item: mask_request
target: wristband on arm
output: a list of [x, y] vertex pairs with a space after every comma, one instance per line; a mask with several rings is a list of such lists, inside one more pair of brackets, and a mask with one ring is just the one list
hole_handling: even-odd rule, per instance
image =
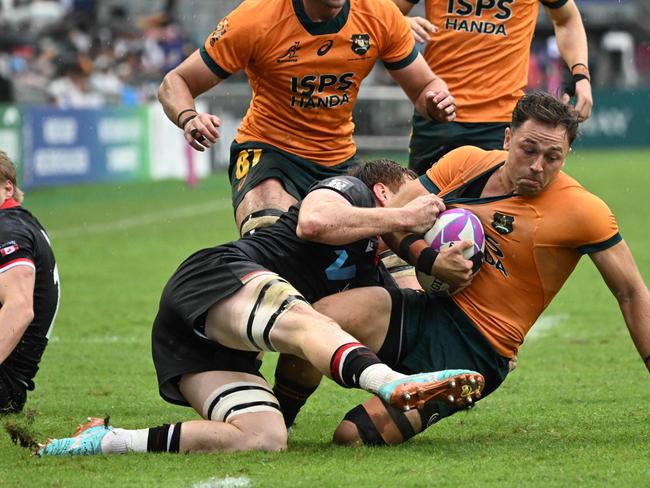
[[590, 82], [591, 82], [589, 70], [587, 66], [583, 63], [577, 63], [572, 65], [570, 69], [571, 75], [571, 80], [566, 84], [565, 88], [565, 92], [571, 97], [575, 96], [576, 84], [578, 82], [585, 79]]
[[431, 275], [433, 266], [435, 261], [439, 254], [440, 253], [436, 251], [430, 247], [425, 247], [421, 252], [417, 260], [416, 269], [421, 272]]
[[[193, 108], [189, 108], [183, 110], [178, 113], [177, 118], [177, 126], [178, 126], [183, 129], [187, 122], [197, 116], [198, 112]], [[183, 122], [180, 121], [182, 115], [188, 112], [194, 112], [194, 114], [190, 116], [183, 120]]]
[[408, 234], [400, 241], [399, 246], [398, 254], [403, 260], [412, 264], [412, 260], [410, 256], [410, 248], [413, 243], [423, 238], [422, 237], [414, 234]]

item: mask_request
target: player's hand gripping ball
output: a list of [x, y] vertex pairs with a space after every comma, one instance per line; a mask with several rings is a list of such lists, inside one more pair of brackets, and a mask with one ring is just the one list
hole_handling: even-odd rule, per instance
[[[483, 261], [485, 242], [485, 237], [483, 227], [477, 216], [470, 211], [462, 208], [457, 208], [441, 212], [433, 226], [424, 236], [424, 240], [435, 250], [439, 252], [444, 248], [452, 246], [457, 242], [467, 240], [473, 242], [473, 246], [464, 250], [463, 256], [473, 262], [473, 272], [477, 272]], [[417, 279], [424, 290], [439, 295], [452, 295], [459, 289], [454, 289], [436, 277], [417, 270]]]

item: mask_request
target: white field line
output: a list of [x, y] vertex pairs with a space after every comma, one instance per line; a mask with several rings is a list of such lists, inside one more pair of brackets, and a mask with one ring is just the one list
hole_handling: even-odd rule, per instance
[[144, 332], [142, 336], [119, 336], [115, 335], [107, 336], [72, 337], [67, 337], [63, 339], [58, 335], [54, 335], [49, 339], [49, 343], [75, 344], [114, 344], [118, 343], [125, 344], [132, 344], [150, 341], [150, 330], [145, 332]]
[[49, 233], [52, 239], [57, 239], [76, 238], [84, 236], [105, 234], [153, 224], [192, 217], [199, 215], [208, 214], [231, 206], [231, 200], [218, 200], [216, 201], [202, 204], [176, 208], [152, 213], [139, 215], [97, 224], [83, 225], [57, 230], [50, 230]]
[[568, 321], [570, 315], [564, 314], [554, 314], [550, 315], [545, 315], [539, 318], [535, 324], [532, 327], [526, 337], [526, 342], [533, 341], [545, 337], [549, 331], [559, 325]]
[[213, 477], [206, 480], [198, 482], [192, 485], [192, 488], [246, 488], [252, 486], [250, 478], [244, 477], [231, 477], [221, 478]]

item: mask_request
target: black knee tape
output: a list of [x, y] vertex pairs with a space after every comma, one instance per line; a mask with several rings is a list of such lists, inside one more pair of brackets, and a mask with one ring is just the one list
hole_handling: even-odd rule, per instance
[[369, 415], [362, 405], [358, 405], [347, 413], [343, 419], [353, 423], [357, 428], [360, 437], [364, 445], [377, 446], [384, 445], [386, 444]]
[[407, 417], [404, 412], [392, 407], [388, 404], [382, 400], [382, 402], [388, 413], [402, 435], [404, 441], [409, 439], [415, 435], [416, 433]]

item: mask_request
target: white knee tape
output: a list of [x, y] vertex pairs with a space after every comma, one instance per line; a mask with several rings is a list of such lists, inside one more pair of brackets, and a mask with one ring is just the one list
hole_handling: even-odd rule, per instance
[[251, 348], [262, 351], [276, 351], [270, 339], [271, 332], [275, 324], [281, 316], [289, 310], [297, 303], [306, 301], [298, 291], [285, 280], [275, 274], [270, 274], [263, 277], [259, 282], [255, 291], [254, 299], [246, 311], [242, 314], [239, 326], [240, 336]]
[[225, 385], [215, 390], [204, 402], [202, 412], [204, 418], [216, 421], [226, 422], [233, 417], [241, 414], [248, 413], [267, 411], [275, 412], [281, 414], [280, 408], [277, 400], [269, 388], [257, 383], [249, 382], [233, 382]]

